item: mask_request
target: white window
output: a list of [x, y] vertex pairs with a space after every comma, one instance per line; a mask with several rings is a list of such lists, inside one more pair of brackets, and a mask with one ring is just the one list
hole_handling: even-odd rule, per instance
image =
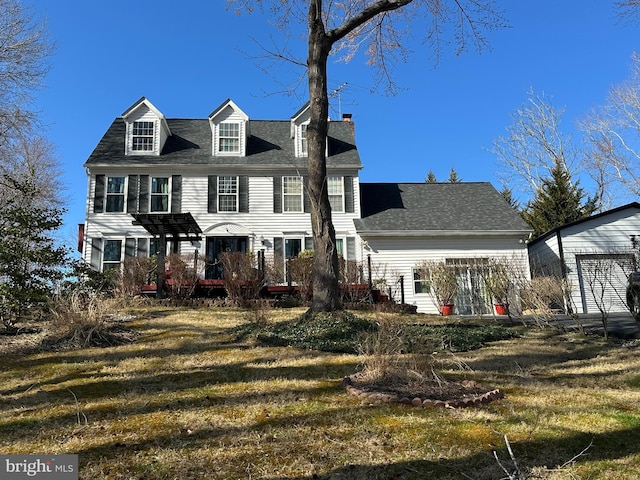
[[112, 269], [116, 269], [120, 267], [121, 260], [122, 256], [122, 240], [110, 240], [108, 239], [104, 241], [103, 260], [103, 266], [102, 264], [103, 271], [107, 271]]
[[327, 184], [329, 199], [331, 205], [332, 211], [337, 212], [345, 212], [344, 201], [344, 184], [343, 177], [337, 177], [327, 177]]
[[124, 207], [125, 177], [107, 177], [106, 200], [106, 212], [124, 212]]
[[132, 134], [132, 151], [154, 151], [154, 122], [150, 121], [138, 121], [133, 123]]
[[238, 176], [218, 176], [218, 212], [238, 212], [238, 195], [239, 191], [238, 186]]
[[307, 131], [308, 124], [304, 124], [300, 125], [300, 136], [301, 154], [304, 156], [308, 155]]
[[303, 190], [302, 179], [301, 177], [285, 176], [282, 181], [283, 193], [283, 212], [303, 212]]
[[218, 127], [219, 138], [218, 143], [218, 151], [221, 153], [239, 153], [240, 149], [240, 123], [228, 123], [220, 123]]
[[150, 198], [151, 202], [150, 207], [151, 212], [169, 212], [169, 177], [151, 177], [151, 187]]
[[428, 271], [425, 269], [413, 269], [414, 294], [426, 294], [430, 293], [430, 280], [428, 276]]

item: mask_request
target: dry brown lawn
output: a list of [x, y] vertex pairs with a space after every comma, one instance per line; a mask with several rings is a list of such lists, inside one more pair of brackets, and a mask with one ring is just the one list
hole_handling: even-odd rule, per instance
[[[244, 312], [231, 309], [166, 308], [135, 309], [136, 318], [126, 324], [141, 334], [134, 343], [114, 347], [28, 353], [3, 353], [0, 375], [0, 454], [79, 454], [81, 479], [411, 479], [491, 479], [508, 478], [493, 456], [494, 450], [508, 471], [514, 470], [504, 445], [505, 434], [510, 441], [524, 478], [581, 479], [636, 479], [640, 477], [640, 346], [636, 343], [622, 344], [595, 338], [532, 329], [524, 338], [494, 343], [482, 349], [457, 355], [446, 374], [451, 378], [475, 380], [502, 389], [507, 398], [474, 409], [420, 409], [403, 405], [374, 403], [346, 394], [340, 383], [343, 377], [359, 370], [363, 358], [355, 355], [333, 354], [283, 347], [264, 347], [235, 342], [228, 329], [248, 320]], [[276, 320], [298, 316], [302, 310], [271, 311]], [[0, 338], [0, 347], [8, 351], [11, 338]], [[584, 454], [573, 458], [590, 445]]]

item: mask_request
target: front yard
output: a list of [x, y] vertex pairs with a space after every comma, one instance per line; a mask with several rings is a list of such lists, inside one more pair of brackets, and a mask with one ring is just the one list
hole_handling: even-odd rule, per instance
[[[79, 454], [81, 479], [354, 479], [491, 479], [508, 478], [493, 456], [494, 450], [507, 470], [514, 470], [503, 440], [506, 434], [522, 472], [542, 478], [635, 479], [640, 476], [640, 345], [547, 330], [528, 330], [525, 335], [466, 352], [442, 353], [448, 378], [474, 380], [502, 390], [506, 398], [469, 409], [418, 408], [392, 403], [380, 403], [347, 394], [340, 381], [362, 368], [363, 356], [351, 353], [329, 353], [286, 346], [261, 346], [235, 336], [239, 326], [249, 321], [247, 313], [236, 309], [147, 307], [130, 311], [135, 317], [124, 325], [140, 333], [134, 343], [104, 348], [3, 354], [0, 376], [0, 454]], [[271, 311], [274, 321], [288, 320], [303, 312], [297, 309]], [[442, 317], [408, 316], [421, 324], [442, 323]]]

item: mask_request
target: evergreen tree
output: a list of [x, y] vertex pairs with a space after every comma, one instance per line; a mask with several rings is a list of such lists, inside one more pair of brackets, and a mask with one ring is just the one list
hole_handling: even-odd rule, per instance
[[458, 175], [453, 166], [452, 165], [450, 172], [448, 181], [451, 183], [458, 183], [462, 182], [462, 180]]
[[550, 230], [571, 222], [585, 218], [596, 212], [598, 204], [598, 198], [585, 198], [585, 193], [577, 181], [575, 185], [571, 180], [571, 175], [561, 162], [556, 162], [548, 178], [543, 178], [541, 186], [536, 193], [535, 197], [526, 207], [522, 213], [523, 218], [534, 230], [534, 237], [538, 237]]
[[522, 211], [521, 210], [521, 206], [519, 201], [513, 197], [513, 194], [512, 189], [505, 186], [500, 192], [500, 193], [507, 202], [512, 208], [518, 212]]
[[437, 179], [433, 171], [430, 169], [425, 180], [426, 183], [437, 183]]
[[10, 195], [0, 214], [0, 292], [0, 317], [7, 330], [13, 330], [16, 322], [36, 316], [42, 311], [53, 292], [55, 282], [61, 279], [63, 274], [61, 269], [67, 261], [67, 249], [55, 245], [53, 234], [62, 224], [63, 210], [46, 205], [39, 198], [33, 175], [18, 180], [5, 175], [1, 178], [5, 193]]

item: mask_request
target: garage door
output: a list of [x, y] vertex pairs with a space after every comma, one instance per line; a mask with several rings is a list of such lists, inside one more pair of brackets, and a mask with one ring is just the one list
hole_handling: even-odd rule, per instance
[[633, 270], [633, 256], [629, 254], [585, 254], [587, 255], [576, 255], [583, 313], [618, 312], [627, 310], [625, 298], [626, 281], [627, 277]]

